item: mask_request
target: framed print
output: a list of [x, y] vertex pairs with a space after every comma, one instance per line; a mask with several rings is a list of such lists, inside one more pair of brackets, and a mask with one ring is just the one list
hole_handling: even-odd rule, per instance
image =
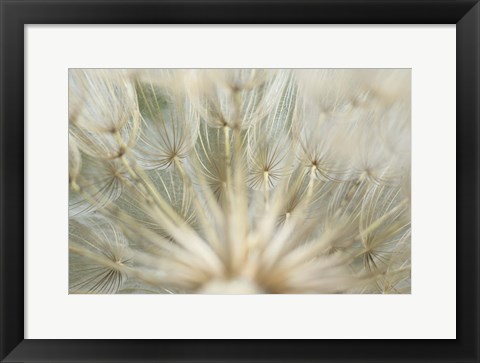
[[1, 360], [6, 362], [31, 361], [334, 361], [440, 361], [478, 362], [478, 130], [480, 6], [477, 1], [389, 2], [352, 1], [258, 2], [78, 1], [2, 1], [1, 236]]

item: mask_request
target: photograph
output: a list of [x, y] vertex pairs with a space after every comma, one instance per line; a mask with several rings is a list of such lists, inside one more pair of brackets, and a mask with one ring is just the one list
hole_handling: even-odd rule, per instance
[[0, 0], [0, 209], [0, 362], [58, 362], [413, 363], [480, 362], [480, 215], [480, 0], [357, 0], [187, 1], [84, 0], [26, 1]]
[[69, 187], [68, 294], [209, 294], [213, 295], [276, 294], [411, 294], [411, 69], [371, 68], [291, 69], [89, 69], [69, 68], [68, 73], [68, 178]]

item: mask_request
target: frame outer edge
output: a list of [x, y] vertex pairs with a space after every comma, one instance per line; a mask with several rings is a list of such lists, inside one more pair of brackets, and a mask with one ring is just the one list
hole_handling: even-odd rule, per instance
[[[469, 344], [469, 358], [476, 362], [480, 362], [480, 343], [479, 339], [480, 319], [479, 309], [480, 293], [480, 237], [480, 225], [479, 221], [480, 201], [480, 103], [480, 3], [478, 2], [457, 24], [457, 163], [457, 240], [464, 243], [457, 243], [457, 339], [461, 339], [463, 344]], [[460, 330], [460, 321], [463, 326]], [[473, 316], [468, 314], [473, 311]]]
[[1, 276], [0, 315], [0, 359], [2, 359], [24, 340], [24, 168], [24, 127], [23, 123], [24, 57], [23, 25], [20, 12], [16, 11], [13, 3], [0, 0], [1, 26], [1, 82], [0, 145], [1, 149], [0, 162], [0, 241], [1, 261], [0, 272]]

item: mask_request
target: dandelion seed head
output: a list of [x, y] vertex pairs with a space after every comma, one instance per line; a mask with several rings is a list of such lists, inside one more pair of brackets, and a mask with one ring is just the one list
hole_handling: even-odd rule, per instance
[[410, 293], [410, 70], [326, 70], [202, 69], [198, 70], [71, 70], [69, 89], [69, 135], [70, 293], [194, 293], [217, 294], [300, 293]]

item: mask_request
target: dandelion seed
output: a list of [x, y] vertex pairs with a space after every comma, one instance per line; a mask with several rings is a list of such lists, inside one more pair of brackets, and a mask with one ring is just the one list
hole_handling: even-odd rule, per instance
[[119, 71], [97, 70], [75, 70], [70, 70], [69, 85], [70, 137], [75, 140], [84, 152], [94, 157], [110, 159], [121, 157], [135, 144], [140, 120], [137, 102], [137, 98], [134, 87], [124, 73]]
[[117, 228], [111, 223], [101, 218], [91, 218], [81, 220], [71, 220], [69, 228], [70, 232], [69, 240], [70, 242], [70, 292], [75, 293], [114, 293], [118, 291], [123, 284], [127, 277], [125, 265], [129, 262], [131, 257], [127, 251], [128, 242]]

